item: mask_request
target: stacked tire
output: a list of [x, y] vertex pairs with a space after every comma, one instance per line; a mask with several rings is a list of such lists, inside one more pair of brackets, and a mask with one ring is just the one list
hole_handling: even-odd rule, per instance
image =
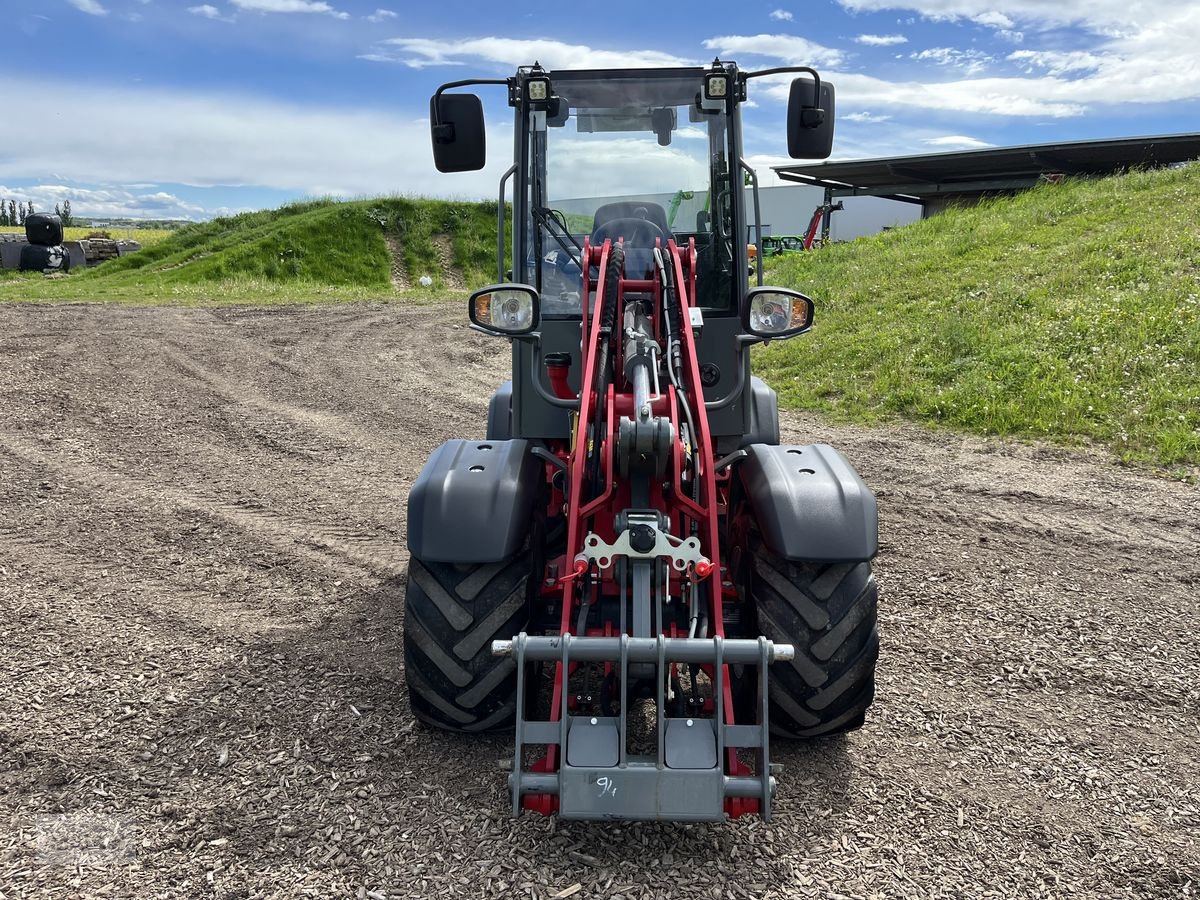
[[60, 217], [52, 214], [32, 214], [25, 219], [25, 227], [28, 244], [22, 249], [19, 266], [20, 271], [39, 271], [45, 274], [62, 273], [68, 272], [70, 268], [70, 256], [63, 244], [64, 231]]

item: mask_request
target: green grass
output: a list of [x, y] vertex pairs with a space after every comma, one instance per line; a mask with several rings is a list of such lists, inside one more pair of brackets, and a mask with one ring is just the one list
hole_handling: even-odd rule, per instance
[[769, 282], [801, 289], [817, 301], [816, 325], [810, 335], [757, 352], [756, 368], [777, 388], [785, 405], [818, 410], [844, 420], [871, 422], [900, 417], [980, 433], [1106, 445], [1125, 459], [1175, 468], [1200, 463], [1200, 164], [1185, 168], [1044, 186], [1017, 196], [943, 214], [901, 229], [768, 264]]
[[[145, 247], [159, 242], [176, 233], [173, 229], [130, 228], [122, 227], [98, 228], [86, 227], [65, 227], [64, 232], [64, 241], [74, 241], [86, 239], [89, 235], [95, 232], [106, 232], [115, 240], [124, 240], [129, 239], [137, 241]], [[24, 226], [8, 226], [0, 225], [0, 232], [25, 234]]]
[[[1046, 186], [1019, 195], [948, 213], [877, 236], [767, 262], [771, 282], [801, 289], [817, 299], [817, 324], [811, 335], [756, 351], [756, 369], [776, 387], [784, 405], [818, 410], [840, 419], [865, 423], [900, 418], [972, 432], [1107, 446], [1125, 459], [1178, 468], [1200, 464], [1200, 164], [1181, 169]], [[394, 298], [385, 234], [400, 238], [413, 287], [405, 299], [417, 300], [449, 292], [433, 238], [449, 237], [454, 265], [470, 288], [495, 279], [495, 205], [385, 197], [351, 202], [315, 201], [189, 226], [135, 254], [70, 277], [12, 276], [0, 281], [0, 300], [78, 300], [159, 303], [283, 303]], [[431, 289], [416, 285], [422, 273], [434, 279]]]
[[[451, 202], [403, 198], [384, 198], [347, 202], [319, 200], [188, 226], [138, 252], [67, 277], [10, 276], [0, 282], [0, 300], [109, 300], [129, 302], [294, 302], [392, 297], [391, 264], [384, 234], [400, 238], [415, 297], [443, 294], [449, 290], [434, 238], [444, 234], [450, 241], [452, 263], [469, 287], [494, 281], [496, 203]], [[426, 273], [434, 282], [430, 288], [421, 288], [416, 281]]]

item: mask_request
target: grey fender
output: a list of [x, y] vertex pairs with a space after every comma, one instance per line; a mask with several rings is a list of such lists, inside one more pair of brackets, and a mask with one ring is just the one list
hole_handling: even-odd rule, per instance
[[487, 426], [487, 438], [497, 440], [506, 440], [512, 438], [512, 406], [513, 384], [512, 379], [503, 383], [493, 395], [489, 403]]
[[749, 384], [748, 399], [750, 406], [750, 431], [738, 445], [743, 448], [755, 443], [774, 445], [779, 444], [780, 434], [777, 397], [776, 392], [758, 377], [751, 376]]
[[736, 470], [764, 541], [771, 551], [791, 561], [832, 562], [854, 562], [872, 559], [878, 553], [878, 512], [876, 498], [846, 459], [835, 449], [826, 444], [773, 446], [755, 444], [745, 448], [749, 456], [739, 463]]
[[476, 564], [503, 561], [517, 552], [524, 544], [542, 475], [542, 465], [528, 451], [530, 446], [526, 440], [495, 440], [469, 441], [459, 439], [447, 441], [435, 450], [413, 485], [408, 497], [408, 544], [411, 555], [423, 561]]

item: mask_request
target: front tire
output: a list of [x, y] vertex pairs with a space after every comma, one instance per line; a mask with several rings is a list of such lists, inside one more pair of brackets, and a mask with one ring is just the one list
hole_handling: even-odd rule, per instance
[[877, 623], [878, 593], [870, 562], [846, 563], [794, 563], [772, 553], [755, 534], [751, 537], [750, 588], [760, 634], [775, 642], [794, 644], [796, 653], [794, 661], [775, 663], [769, 669], [770, 732], [785, 738], [806, 739], [833, 735], [861, 728], [875, 692], [874, 672], [879, 650]]
[[410, 707], [415, 717], [430, 725], [451, 731], [475, 733], [497, 730], [513, 725], [516, 696], [516, 666], [511, 658], [497, 658], [490, 653], [493, 639], [509, 639], [527, 628], [529, 621], [528, 584], [531, 568], [530, 553], [524, 552], [497, 563], [461, 565], [410, 560], [405, 601], [404, 642], [405, 671]]

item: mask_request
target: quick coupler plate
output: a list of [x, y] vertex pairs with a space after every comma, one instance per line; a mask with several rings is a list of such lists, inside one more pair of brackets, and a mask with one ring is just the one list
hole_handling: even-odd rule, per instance
[[[756, 799], [761, 817], [769, 819], [775, 783], [770, 771], [766, 670], [771, 662], [794, 658], [793, 646], [773, 643], [767, 639], [586, 637], [520, 635], [512, 640], [493, 642], [493, 654], [514, 657], [518, 672], [515, 745], [510, 781], [513, 815], [520, 815], [524, 795], [537, 794], [556, 797], [559, 815], [568, 819], [719, 821], [725, 817], [727, 798]], [[573, 664], [610, 663], [619, 685], [627, 685], [631, 664], [654, 667], [656, 688], [656, 753], [632, 753], [629, 749], [629, 697], [620, 689], [619, 715], [570, 715], [568, 676]], [[677, 663], [713, 672], [709, 713], [681, 716], [666, 715], [669, 674]], [[525, 705], [526, 665], [535, 662], [562, 664], [560, 717], [557, 721], [527, 720]], [[752, 667], [758, 670], [758, 721], [752, 724], [726, 722], [724, 698], [728, 665]], [[525, 746], [556, 747], [557, 771], [531, 771], [523, 766]], [[738, 748], [755, 750], [754, 774], [730, 767]]]

